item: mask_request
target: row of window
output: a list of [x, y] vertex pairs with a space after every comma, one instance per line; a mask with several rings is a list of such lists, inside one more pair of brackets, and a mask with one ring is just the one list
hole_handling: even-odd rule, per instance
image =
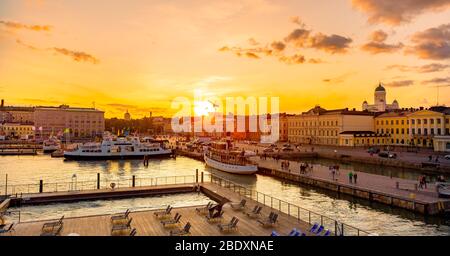
[[336, 136], [338, 135], [338, 131], [336, 130], [315, 130], [297, 129], [290, 129], [290, 130], [289, 134], [294, 135], [309, 135], [328, 136]]
[[338, 125], [338, 121], [332, 121], [328, 120], [330, 121], [309, 121], [293, 122], [289, 122], [289, 126], [293, 127], [294, 126], [298, 127], [299, 126], [305, 127], [310, 126], [336, 126]]
[[158, 148], [154, 149], [140, 149], [140, 152], [151, 152], [160, 151], [160, 149]]
[[[440, 118], [436, 119], [430, 118], [432, 119], [411, 119], [411, 124], [428, 124], [441, 124], [441, 122], [442, 122]], [[397, 125], [401, 124], [402, 125], [406, 124], [404, 118], [403, 120], [395, 120], [377, 120], [376, 123], [378, 125], [394, 125], [394, 123]], [[450, 120], [448, 118], [444, 120], [446, 124], [449, 124]], [[407, 126], [409, 124], [409, 120], [406, 120], [406, 121]]]

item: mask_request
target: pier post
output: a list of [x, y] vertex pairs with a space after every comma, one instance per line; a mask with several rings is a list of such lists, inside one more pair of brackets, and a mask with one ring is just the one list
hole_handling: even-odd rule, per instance
[[97, 189], [100, 189], [100, 173], [97, 173]]
[[194, 182], [198, 183], [198, 169], [196, 169], [196, 181]]
[[39, 187], [39, 193], [43, 193], [43, 180], [40, 180]]
[[201, 172], [201, 183], [205, 182], [204, 181], [204, 172]]
[[135, 175], [133, 175], [132, 178], [132, 186], [134, 189], [135, 185]]
[[7, 192], [8, 186], [8, 174], [6, 174], [5, 185], [5, 198], [8, 194]]

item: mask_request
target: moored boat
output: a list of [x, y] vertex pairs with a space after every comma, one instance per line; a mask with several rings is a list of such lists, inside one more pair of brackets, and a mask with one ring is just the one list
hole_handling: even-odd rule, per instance
[[47, 140], [43, 141], [43, 152], [46, 153], [53, 153], [53, 152], [58, 150], [61, 149], [61, 144], [59, 140], [55, 137], [51, 137]]
[[235, 174], [242, 174], [247, 175], [256, 173], [258, 169], [257, 165], [253, 164], [248, 160], [248, 156], [245, 151], [231, 150], [231, 144], [228, 140], [227, 142], [214, 142], [209, 146], [205, 148], [204, 157], [205, 163], [209, 166], [222, 171]]
[[66, 159], [81, 160], [92, 160], [115, 159], [142, 159], [145, 157], [160, 157], [169, 156], [172, 154], [172, 150], [165, 147], [165, 145], [161, 143], [151, 143], [141, 142], [138, 137], [121, 137], [117, 138], [106, 138], [100, 143], [89, 143], [78, 145], [75, 149], [64, 151], [64, 156]]

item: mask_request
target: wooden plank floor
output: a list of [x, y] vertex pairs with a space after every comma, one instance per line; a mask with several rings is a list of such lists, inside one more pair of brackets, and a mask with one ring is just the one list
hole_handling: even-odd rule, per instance
[[[238, 211], [234, 211], [228, 203], [223, 207], [224, 213], [224, 217], [222, 223], [228, 223], [234, 215], [239, 219], [238, 228], [235, 232], [227, 233], [222, 233], [218, 227], [218, 223], [209, 223], [204, 216], [197, 213], [194, 208], [203, 206], [175, 208], [172, 211], [172, 217], [178, 212], [182, 215], [180, 224], [172, 228], [182, 228], [188, 221], [192, 224], [191, 235], [196, 236], [224, 236], [228, 235], [249, 236], [268, 236], [274, 230], [281, 234], [288, 234], [294, 227], [303, 231], [309, 230], [310, 225], [286, 214], [275, 211], [279, 214], [278, 223], [275, 227], [264, 228], [254, 219], [249, 218], [244, 212]], [[72, 233], [78, 234], [82, 236], [107, 236], [111, 235], [111, 226], [110, 215], [99, 215], [97, 216], [90, 216], [70, 218], [65, 219], [61, 235], [66, 236]], [[142, 236], [168, 236], [171, 228], [165, 228], [161, 224], [159, 219], [154, 216], [153, 211], [132, 212], [130, 216], [133, 220], [131, 226], [137, 230], [137, 235]], [[6, 235], [19, 236], [36, 236], [40, 235], [42, 226], [46, 221], [38, 221], [34, 222], [23, 222], [16, 225], [14, 231]], [[241, 196], [231, 190], [209, 183], [203, 183], [204, 187], [234, 202], [240, 202]], [[264, 217], [274, 210], [269, 207], [263, 205], [262, 216]], [[247, 210], [251, 210], [256, 204], [254, 200], [247, 199]]]

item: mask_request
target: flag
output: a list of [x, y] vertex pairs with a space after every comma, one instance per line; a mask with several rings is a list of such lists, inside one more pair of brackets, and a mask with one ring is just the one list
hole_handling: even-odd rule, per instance
[[70, 128], [65, 128], [64, 131], [64, 133], [70, 133]]

